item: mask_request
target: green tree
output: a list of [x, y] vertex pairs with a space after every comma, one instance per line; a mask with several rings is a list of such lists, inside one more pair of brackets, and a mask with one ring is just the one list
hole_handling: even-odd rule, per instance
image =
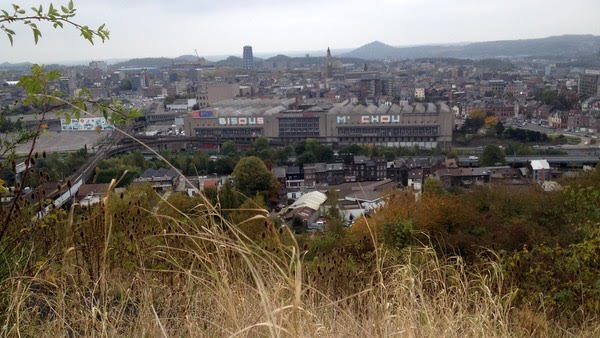
[[390, 247], [400, 250], [410, 245], [414, 242], [414, 237], [413, 232], [414, 226], [412, 220], [403, 220], [399, 221], [387, 222], [383, 224], [382, 237], [384, 243]]
[[495, 133], [497, 137], [502, 137], [504, 132], [505, 128], [502, 122], [500, 120], [495, 126]]
[[231, 174], [234, 169], [234, 160], [229, 157], [224, 157], [217, 159], [214, 163], [214, 170], [210, 173], [215, 172], [222, 175], [226, 175]]
[[119, 88], [121, 91], [128, 91], [133, 89], [133, 86], [131, 80], [127, 79], [123, 79], [120, 83]]
[[249, 155], [256, 156], [264, 160], [269, 160], [273, 158], [273, 151], [268, 141], [265, 137], [257, 137], [252, 143], [250, 147]]
[[299, 155], [296, 160], [298, 164], [314, 163], [318, 161], [317, 160], [315, 156], [312, 152], [308, 151]]
[[275, 162], [279, 165], [285, 164], [288, 160], [289, 157], [293, 155], [294, 151], [294, 149], [290, 146], [285, 146], [287, 147], [277, 149], [275, 152], [274, 157]]
[[46, 22], [51, 23], [54, 29], [63, 28], [65, 24], [73, 27], [80, 31], [81, 36], [92, 44], [94, 44], [94, 38], [99, 38], [103, 42], [109, 38], [109, 33], [104, 24], [100, 25], [97, 29], [93, 29], [88, 26], [77, 23], [72, 20], [76, 14], [76, 7], [75, 9], [72, 0], [65, 6], [55, 7], [50, 3], [46, 11], [41, 4], [28, 10], [16, 4], [12, 4], [12, 10], [0, 10], [0, 31], [4, 32], [12, 45], [14, 41], [15, 31], [11, 29], [12, 25], [19, 23], [29, 27], [32, 31], [35, 44], [37, 44], [42, 34], [37, 25], [40, 22]]
[[484, 149], [479, 161], [481, 166], [493, 166], [497, 164], [503, 164], [506, 162], [505, 155], [503, 151], [499, 146], [495, 145], [487, 145]]
[[235, 144], [233, 141], [228, 141], [224, 142], [220, 149], [220, 153], [225, 156], [228, 156], [232, 158], [236, 158], [240, 154], [239, 153]]
[[223, 186], [223, 188], [219, 192], [219, 201], [222, 209], [233, 209], [238, 208], [240, 204], [238, 196], [238, 193], [232, 185], [227, 181]]
[[439, 179], [432, 177], [427, 177], [425, 180], [423, 187], [423, 193], [429, 195], [442, 195], [446, 192], [442, 183]]
[[232, 175], [236, 189], [246, 196], [253, 196], [257, 193], [259, 193], [266, 197], [269, 192], [275, 185], [276, 180], [273, 174], [269, 171], [264, 163], [260, 158], [253, 156], [248, 156], [240, 159], [234, 169]]
[[293, 229], [295, 233], [303, 233], [305, 232], [306, 228], [303, 221], [298, 215], [294, 215], [291, 222], [292, 229]]
[[327, 211], [325, 216], [327, 220], [327, 225], [326, 230], [336, 234], [336, 235], [343, 236], [344, 228], [344, 219], [342, 213], [340, 212], [339, 199], [339, 194], [335, 188], [329, 188], [327, 194]]
[[195, 152], [192, 159], [192, 164], [199, 173], [205, 174], [207, 173], [208, 165], [210, 159], [207, 153], [203, 152]]

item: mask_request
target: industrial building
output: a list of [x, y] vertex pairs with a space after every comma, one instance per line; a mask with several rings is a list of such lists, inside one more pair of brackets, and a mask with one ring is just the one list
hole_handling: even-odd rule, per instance
[[232, 99], [215, 103], [212, 107], [190, 113], [185, 119], [186, 135], [227, 140], [249, 141], [257, 137], [261, 136], [287, 143], [293, 143], [308, 138], [315, 138], [330, 144], [370, 144], [407, 147], [416, 146], [426, 148], [447, 147], [451, 144], [454, 121], [454, 115], [449, 107], [443, 103], [418, 103], [410, 105], [384, 104], [379, 106], [355, 104], [348, 100], [334, 104], [298, 104], [296, 99]]

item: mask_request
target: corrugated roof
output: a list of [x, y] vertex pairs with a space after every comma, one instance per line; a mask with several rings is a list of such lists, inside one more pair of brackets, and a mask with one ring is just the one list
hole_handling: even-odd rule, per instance
[[294, 202], [289, 208], [292, 209], [307, 207], [314, 210], [318, 210], [321, 205], [327, 200], [327, 196], [325, 194], [318, 191], [313, 191], [303, 195]]
[[550, 166], [547, 160], [531, 160], [531, 166], [533, 170], [540, 170], [544, 169], [546, 170], [550, 169]]

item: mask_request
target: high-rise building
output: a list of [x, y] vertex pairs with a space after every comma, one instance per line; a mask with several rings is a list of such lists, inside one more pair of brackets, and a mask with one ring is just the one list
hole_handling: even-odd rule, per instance
[[578, 88], [578, 92], [580, 96], [595, 96], [600, 94], [600, 71], [592, 70], [586, 70], [585, 73], [579, 75]]
[[253, 57], [252, 46], [244, 46], [243, 49], [243, 68], [249, 70], [250, 70], [254, 69]]

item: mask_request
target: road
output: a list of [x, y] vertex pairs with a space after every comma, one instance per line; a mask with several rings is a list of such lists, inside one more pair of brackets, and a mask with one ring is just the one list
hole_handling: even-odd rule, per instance
[[590, 145], [591, 137], [587, 136], [586, 137], [587, 133], [579, 132], [568, 132], [564, 130], [551, 128], [542, 126], [538, 124], [530, 123], [517, 123], [507, 122], [505, 126], [515, 128], [536, 131], [541, 133], [550, 134], [554, 134], [563, 135], [569, 137], [576, 137], [580, 138], [581, 142], [577, 145], [562, 145], [566, 148], [574, 146], [581, 146]]

